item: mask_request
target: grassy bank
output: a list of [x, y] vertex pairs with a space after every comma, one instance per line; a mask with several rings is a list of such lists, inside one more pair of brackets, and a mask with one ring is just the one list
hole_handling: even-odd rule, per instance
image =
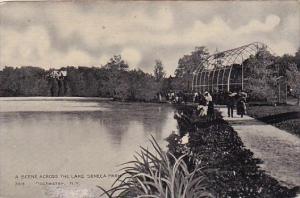
[[248, 115], [249, 115], [257, 119], [266, 123], [271, 124], [279, 128], [300, 136], [300, 107], [298, 106], [250, 106], [247, 111]]

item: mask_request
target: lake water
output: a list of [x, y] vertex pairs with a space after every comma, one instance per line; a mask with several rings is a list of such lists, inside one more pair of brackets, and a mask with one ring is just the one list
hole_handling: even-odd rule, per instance
[[64, 198], [88, 198], [97, 197], [103, 192], [95, 185], [101, 185], [107, 189], [115, 179], [119, 164], [133, 159], [134, 152], [139, 150], [139, 146], [150, 147], [149, 138], [153, 135], [163, 147], [167, 146], [164, 140], [172, 131], [177, 131], [177, 123], [174, 119], [174, 110], [171, 105], [164, 104], [126, 103], [107, 101], [95, 98], [0, 98], [0, 197], [29, 198], [59, 197]]

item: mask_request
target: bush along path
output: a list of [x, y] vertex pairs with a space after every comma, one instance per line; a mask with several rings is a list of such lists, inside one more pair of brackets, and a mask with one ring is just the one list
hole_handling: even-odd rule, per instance
[[177, 116], [181, 136], [188, 132], [189, 136], [189, 140], [187, 144], [182, 144], [180, 136], [175, 134], [170, 135], [167, 139], [169, 151], [177, 157], [187, 154], [184, 159], [189, 168], [193, 169], [201, 163], [202, 170], [208, 179], [209, 186], [208, 190], [217, 197], [228, 197], [237, 198], [241, 197], [282, 198], [295, 197], [299, 187], [290, 188], [283, 186], [276, 180], [259, 168], [262, 161], [253, 157], [253, 153], [244, 147], [243, 143], [237, 133], [231, 126], [218, 115], [216, 119], [212, 121], [206, 121], [205, 118], [201, 119], [194, 119], [193, 111], [192, 107], [181, 107], [179, 116]]

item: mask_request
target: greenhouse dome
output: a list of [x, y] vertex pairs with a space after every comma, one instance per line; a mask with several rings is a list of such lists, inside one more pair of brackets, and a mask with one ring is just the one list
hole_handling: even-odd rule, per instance
[[226, 92], [235, 92], [244, 90], [244, 69], [243, 62], [247, 59], [252, 55], [256, 55], [261, 49], [265, 49], [268, 47], [264, 44], [259, 42], [256, 42], [249, 44], [236, 48], [221, 52], [216, 53], [209, 56], [203, 61], [193, 73], [192, 88], [193, 91], [197, 91], [202, 93], [208, 91], [212, 93], [221, 91]]

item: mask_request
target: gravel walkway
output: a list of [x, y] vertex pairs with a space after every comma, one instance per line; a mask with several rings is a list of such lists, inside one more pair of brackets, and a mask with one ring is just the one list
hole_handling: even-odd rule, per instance
[[219, 108], [225, 120], [229, 122], [230, 124], [238, 134], [242, 140], [245, 146], [253, 152], [255, 157], [260, 159], [264, 162], [260, 167], [266, 171], [266, 173], [277, 179], [280, 183], [289, 187], [300, 186], [300, 139], [296, 136], [289, 133], [285, 131], [259, 121], [253, 118], [245, 115], [243, 119], [234, 112], [234, 118], [227, 118], [227, 108]]

